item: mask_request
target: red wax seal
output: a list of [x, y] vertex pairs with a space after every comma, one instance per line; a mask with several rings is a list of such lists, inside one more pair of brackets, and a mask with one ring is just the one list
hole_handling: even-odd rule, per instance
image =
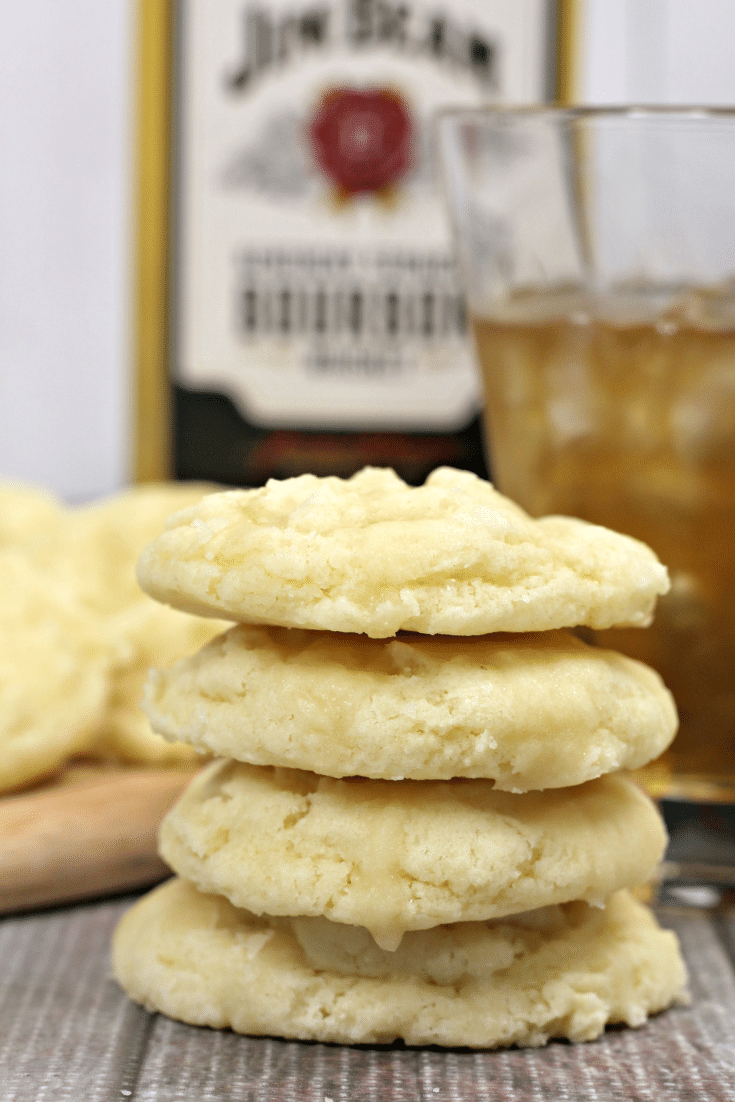
[[398, 94], [388, 89], [368, 89], [340, 88], [328, 92], [322, 100], [311, 123], [310, 137], [318, 164], [341, 192], [350, 195], [387, 189], [404, 175], [410, 165], [411, 121], [407, 108]]

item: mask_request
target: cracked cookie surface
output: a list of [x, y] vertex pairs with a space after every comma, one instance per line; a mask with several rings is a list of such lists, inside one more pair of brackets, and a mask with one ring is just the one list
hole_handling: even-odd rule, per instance
[[365, 468], [350, 479], [304, 475], [253, 490], [233, 490], [214, 495], [169, 519], [167, 529], [144, 550], [138, 564], [139, 583], [152, 597], [185, 611], [244, 622], [361, 633], [384, 639], [403, 629], [431, 634], [474, 635], [500, 631], [539, 631], [582, 624], [594, 628], [649, 624], [656, 598], [670, 587], [666, 570], [646, 545], [604, 528], [562, 516], [534, 520], [485, 481], [468, 472], [444, 468], [433, 471], [422, 487], [407, 486], [391, 469]]
[[575, 899], [601, 904], [616, 889], [640, 885], [649, 878], [663, 852], [666, 831], [652, 801], [623, 776], [613, 775], [570, 789], [514, 794], [494, 790], [492, 782], [479, 780], [417, 781], [336, 780], [301, 771], [216, 762], [199, 774], [161, 824], [159, 851], [173, 870], [205, 892], [223, 893], [236, 906], [271, 915], [323, 915], [335, 921], [368, 928], [382, 948], [396, 948], [405, 932], [451, 922], [487, 919]]

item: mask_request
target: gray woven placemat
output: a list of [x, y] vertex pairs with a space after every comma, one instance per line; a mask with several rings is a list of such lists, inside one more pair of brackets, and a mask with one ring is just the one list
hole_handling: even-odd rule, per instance
[[109, 975], [109, 945], [112, 929], [130, 900], [116, 900], [0, 921], [0, 1101], [7, 1102], [206, 1102], [235, 1099], [256, 1102], [445, 1102], [536, 1102], [547, 1099], [575, 1102], [735, 1102], [735, 916], [712, 918], [705, 914], [666, 911], [660, 918], [678, 931], [691, 974], [692, 1007], [669, 1010], [638, 1030], [612, 1030], [590, 1045], [554, 1043], [540, 1050], [483, 1052], [385, 1047], [347, 1047], [249, 1038], [186, 1026], [134, 1007]]

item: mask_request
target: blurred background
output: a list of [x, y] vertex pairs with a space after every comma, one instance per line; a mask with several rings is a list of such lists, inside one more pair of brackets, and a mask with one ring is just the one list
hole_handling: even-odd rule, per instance
[[[134, 281], [137, 43], [139, 5], [132, 0], [0, 0], [0, 479], [41, 482], [70, 502], [81, 502], [124, 486], [134, 474]], [[724, 0], [580, 0], [575, 6], [575, 36], [571, 55], [573, 99], [588, 103], [735, 103], [735, 4]]]

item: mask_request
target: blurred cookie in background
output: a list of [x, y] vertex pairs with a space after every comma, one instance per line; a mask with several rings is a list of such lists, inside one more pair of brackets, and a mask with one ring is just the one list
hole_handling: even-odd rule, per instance
[[173, 765], [177, 763], [194, 764], [205, 759], [203, 753], [181, 741], [166, 738], [154, 732], [141, 706], [145, 681], [151, 667], [168, 669], [185, 655], [197, 650], [230, 627], [229, 623], [195, 617], [164, 606], [141, 594], [141, 598], [105, 620], [105, 628], [114, 644], [117, 640], [119, 657], [111, 669], [109, 695], [97, 738], [89, 749], [92, 755], [124, 762]]
[[190, 747], [154, 734], [140, 706], [144, 683], [149, 666], [167, 668], [232, 625], [221, 621], [206, 621], [159, 604], [140, 589], [134, 569], [142, 548], [164, 530], [168, 517], [196, 503], [218, 487], [204, 483], [152, 483], [134, 487], [70, 513], [61, 541], [61, 556], [76, 575], [79, 599], [102, 623], [119, 657], [112, 669], [107, 707], [97, 737], [89, 750], [93, 755], [132, 763], [167, 764], [199, 762], [202, 756]]
[[198, 502], [215, 487], [203, 484], [167, 483], [133, 487], [111, 498], [81, 508], [66, 508], [42, 488], [0, 483], [0, 747], [0, 792], [11, 791], [48, 777], [74, 757], [94, 757], [110, 762], [195, 765], [201, 756], [187, 746], [173, 744], [153, 733], [139, 705], [149, 664], [165, 668], [202, 645], [230, 624], [195, 618], [158, 604], [139, 589], [134, 568], [141, 549], [164, 529], [167, 516]]
[[58, 525], [63, 521], [66, 511], [62, 505], [51, 493], [40, 487], [10, 482], [0, 482], [0, 548], [6, 547], [20, 549], [32, 548], [39, 537], [44, 538]]
[[100, 621], [56, 586], [54, 576], [37, 571], [22, 551], [0, 550], [0, 792], [16, 789], [54, 772], [70, 757], [87, 752], [105, 716], [113, 667], [119, 658]]

